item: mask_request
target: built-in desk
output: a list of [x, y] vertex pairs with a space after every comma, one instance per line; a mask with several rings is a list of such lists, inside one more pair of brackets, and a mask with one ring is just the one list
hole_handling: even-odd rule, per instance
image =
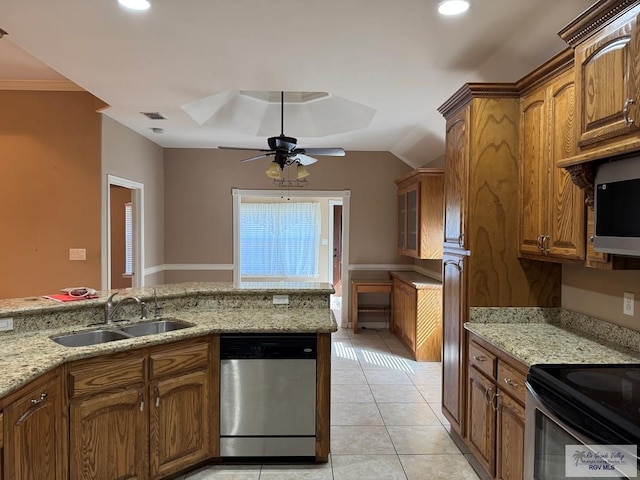
[[[354, 333], [358, 333], [358, 316], [359, 312], [368, 313], [383, 313], [391, 315], [392, 310], [392, 295], [393, 281], [388, 279], [374, 280], [369, 279], [365, 280], [351, 280], [351, 286], [350, 309], [350, 318], [352, 322]], [[389, 296], [389, 304], [359, 304], [359, 293], [387, 293]]]

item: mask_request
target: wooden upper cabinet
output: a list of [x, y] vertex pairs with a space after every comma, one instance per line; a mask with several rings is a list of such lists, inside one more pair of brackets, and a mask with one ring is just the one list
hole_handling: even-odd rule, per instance
[[[557, 167], [557, 162], [574, 154], [576, 149], [575, 134], [575, 87], [573, 70], [569, 69], [548, 79], [545, 83], [526, 93], [521, 99], [520, 153], [521, 157], [520, 208], [520, 226], [519, 249], [522, 257], [558, 262], [582, 262], [585, 257], [585, 215], [584, 192], [574, 185], [566, 170]], [[571, 58], [569, 52], [553, 60], [561, 65]]]
[[640, 60], [640, 48], [637, 28], [638, 8], [634, 10], [594, 35], [575, 48], [577, 70], [576, 81], [579, 94], [579, 126], [580, 130], [579, 145], [583, 148], [612, 138], [637, 134], [640, 124], [640, 111], [638, 107], [640, 88], [638, 81], [637, 65]]
[[443, 230], [444, 178], [444, 170], [436, 168], [420, 168], [395, 181], [398, 188], [398, 250], [400, 254], [421, 259], [442, 259]]
[[470, 106], [465, 106], [447, 118], [446, 131], [445, 164], [446, 164], [444, 194], [445, 200], [444, 223], [444, 242], [445, 248], [456, 248], [467, 249], [467, 244], [465, 236], [465, 227], [468, 196], [469, 154], [468, 130], [469, 124]]

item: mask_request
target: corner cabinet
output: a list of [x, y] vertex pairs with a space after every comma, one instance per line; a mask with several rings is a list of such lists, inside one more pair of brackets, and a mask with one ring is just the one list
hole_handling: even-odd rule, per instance
[[[541, 85], [527, 92], [521, 97], [520, 138], [521, 173], [520, 182], [520, 222], [519, 249], [521, 257], [547, 261], [583, 263], [585, 257], [586, 240], [584, 192], [574, 184], [566, 170], [557, 167], [557, 161], [575, 155], [574, 72], [570, 68], [572, 61], [572, 52], [568, 50], [540, 68], [552, 70], [550, 77]], [[536, 72], [530, 75], [537, 79]]]
[[31, 383], [11, 397], [3, 412], [4, 421], [0, 421], [0, 426], [4, 423], [5, 440], [0, 442], [0, 450], [4, 442], [4, 461], [0, 461], [4, 468], [4, 477], [0, 471], [0, 478], [7, 480], [59, 480], [67, 477], [66, 448], [66, 430], [64, 422], [61, 384], [56, 370]]
[[444, 169], [421, 168], [395, 181], [398, 188], [398, 252], [403, 255], [421, 259], [442, 259], [443, 203], [443, 193]]
[[560, 306], [561, 266], [553, 263], [519, 259], [519, 216], [518, 195], [521, 170], [519, 150], [520, 114], [520, 89], [514, 84], [466, 84], [438, 109], [446, 119], [445, 183], [443, 277], [443, 389], [442, 408], [454, 431], [462, 437], [466, 437], [467, 371], [464, 324], [468, 321], [471, 307], [531, 306]]

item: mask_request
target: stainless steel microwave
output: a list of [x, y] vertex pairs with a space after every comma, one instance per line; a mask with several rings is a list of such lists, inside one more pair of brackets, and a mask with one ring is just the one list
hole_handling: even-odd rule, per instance
[[596, 175], [594, 189], [595, 228], [594, 247], [596, 251], [632, 256], [640, 256], [640, 156], [607, 162], [599, 166]]

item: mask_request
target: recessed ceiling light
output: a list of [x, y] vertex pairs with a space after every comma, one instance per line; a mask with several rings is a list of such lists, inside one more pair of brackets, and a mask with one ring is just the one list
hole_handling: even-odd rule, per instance
[[118, 0], [118, 3], [126, 8], [134, 10], [145, 10], [150, 8], [150, 4], [148, 0]]
[[457, 15], [463, 13], [469, 9], [470, 5], [469, 0], [443, 0], [438, 3], [438, 11], [440, 14], [449, 16], [453, 15]]

